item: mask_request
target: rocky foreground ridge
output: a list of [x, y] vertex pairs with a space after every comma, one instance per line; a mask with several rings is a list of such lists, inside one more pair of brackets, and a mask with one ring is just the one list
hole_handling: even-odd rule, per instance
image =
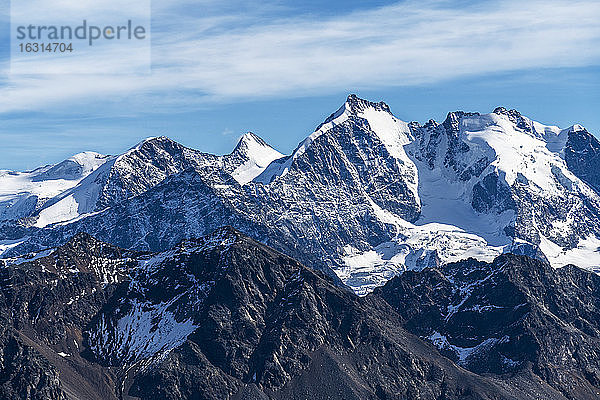
[[306, 399], [406, 399], [595, 399], [600, 391], [600, 313], [600, 276], [571, 266], [555, 270], [540, 260], [506, 253], [489, 264], [472, 259], [416, 272], [406, 272], [363, 298], [337, 285], [331, 278], [248, 237], [227, 226], [201, 238], [184, 241], [164, 252], [152, 253], [119, 249], [82, 233], [58, 248], [2, 261], [0, 281], [0, 397], [8, 399], [135, 399]]

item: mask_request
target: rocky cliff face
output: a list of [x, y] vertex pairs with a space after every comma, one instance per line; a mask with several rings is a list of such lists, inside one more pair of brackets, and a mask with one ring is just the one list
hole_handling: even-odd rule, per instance
[[85, 357], [84, 331], [123, 282], [127, 281], [130, 265], [123, 251], [115, 247], [99, 242], [85, 234], [79, 234], [64, 246], [24, 257], [4, 260], [1, 271], [0, 318], [3, 333], [2, 340], [3, 363], [0, 372], [2, 379], [2, 398], [15, 399], [65, 398], [106, 399], [116, 398], [113, 376], [111, 372], [87, 361]]
[[472, 260], [420, 272], [407, 272], [367, 297], [360, 297], [336, 285], [330, 278], [227, 227], [202, 238], [185, 241], [163, 253], [137, 253], [119, 249], [81, 233], [61, 247], [23, 258], [4, 260], [1, 283], [1, 355], [2, 398], [44, 398], [289, 399], [312, 398], [376, 399], [389, 398], [460, 399], [596, 398], [599, 319], [594, 307], [599, 294], [596, 275], [572, 267], [556, 270], [527, 257], [501, 256], [491, 265]]
[[441, 352], [461, 366], [476, 373], [517, 374], [529, 370], [568, 398], [594, 398], [598, 393], [600, 366], [598, 362], [600, 315], [597, 305], [600, 279], [596, 274], [570, 266], [554, 270], [543, 262], [522, 256], [502, 255], [491, 264], [472, 259], [446, 265], [438, 269], [428, 269], [418, 272], [407, 272], [375, 290], [375, 295], [383, 298], [399, 312], [407, 329], [434, 344]]
[[10, 328], [3, 326], [0, 333], [0, 373], [2, 377], [2, 384], [0, 388], [0, 397], [7, 399], [67, 399], [67, 393], [63, 390], [57, 369], [32, 346], [26, 344], [18, 335], [13, 333]]
[[598, 192], [600, 192], [600, 142], [590, 133], [583, 127], [576, 125], [571, 128], [568, 132], [568, 139], [564, 151], [565, 160], [570, 170], [578, 177], [592, 187]]

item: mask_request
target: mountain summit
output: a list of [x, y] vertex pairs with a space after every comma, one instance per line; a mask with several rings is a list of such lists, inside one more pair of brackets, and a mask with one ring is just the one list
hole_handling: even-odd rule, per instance
[[45, 204], [49, 200], [72, 188], [106, 162], [111, 157], [93, 152], [81, 152], [57, 164], [41, 167], [31, 171], [21, 172], [0, 170], [0, 221], [11, 220], [16, 220], [29, 217]]
[[263, 172], [266, 167], [274, 161], [285, 156], [274, 149], [261, 138], [250, 131], [241, 137], [233, 152], [226, 157], [226, 162], [237, 165], [231, 172], [232, 177], [242, 185], [251, 181]]

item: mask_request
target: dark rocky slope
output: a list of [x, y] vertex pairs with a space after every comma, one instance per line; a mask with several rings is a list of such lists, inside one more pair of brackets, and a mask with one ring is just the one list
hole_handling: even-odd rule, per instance
[[578, 177], [592, 187], [598, 192], [600, 192], [600, 143], [596, 137], [580, 126], [576, 126], [569, 130], [568, 137], [564, 152], [565, 156], [565, 160], [570, 170]]
[[[594, 398], [597, 343], [593, 340], [599, 327], [595, 305], [598, 295], [596, 277], [571, 267], [557, 271], [524, 257], [504, 257], [489, 265], [470, 261], [434, 270], [403, 274], [375, 294], [361, 298], [336, 285], [332, 279], [227, 227], [203, 238], [185, 241], [164, 253], [133, 253], [105, 244], [81, 233], [64, 246], [24, 259], [5, 260], [1, 270], [0, 347], [0, 397], [10, 399], [109, 399], [113, 398], [164, 399], [533, 399]], [[526, 315], [538, 316], [519, 337], [520, 306], [495, 325], [492, 320], [465, 320], [452, 331], [449, 323], [461, 316], [461, 305], [448, 321], [440, 314], [448, 305], [462, 302], [453, 285], [472, 284], [472, 296], [480, 292], [491, 281], [498, 282], [499, 298], [480, 295], [492, 305], [511, 306], [529, 302], [531, 298], [544, 298], [535, 310], [530, 304]], [[431, 336], [425, 325], [429, 324], [453, 344], [462, 344], [501, 333], [515, 338], [516, 351], [498, 350], [524, 367], [495, 369], [493, 350], [479, 364], [487, 367], [478, 369], [459, 360], [447, 349], [439, 350], [417, 336]], [[429, 284], [433, 294], [420, 298]]]
[[0, 261], [0, 295], [0, 351], [2, 355], [0, 365], [0, 399], [61, 399], [65, 398], [104, 399], [116, 398], [114, 392], [114, 377], [112, 372], [90, 362], [81, 356], [85, 349], [83, 335], [86, 327], [128, 275], [129, 263], [120, 249], [97, 241], [86, 234], [78, 234], [66, 245], [51, 251], [41, 253], [29, 259], [23, 258]]
[[438, 269], [426, 269], [420, 272], [406, 272], [375, 291], [374, 295], [385, 299], [402, 316], [404, 328], [435, 344], [443, 354], [456, 361], [459, 365], [479, 374], [510, 374], [532, 373], [570, 399], [598, 398], [600, 390], [600, 276], [570, 265], [556, 270], [543, 262], [522, 256], [503, 255], [491, 263], [478, 262], [472, 259], [444, 266]]

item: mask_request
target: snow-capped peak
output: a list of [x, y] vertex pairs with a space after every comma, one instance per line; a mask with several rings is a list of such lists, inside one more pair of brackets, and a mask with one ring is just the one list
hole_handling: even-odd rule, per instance
[[564, 159], [564, 152], [571, 133], [587, 132], [585, 128], [579, 124], [575, 124], [563, 130], [557, 126], [543, 124], [532, 120], [524, 116], [515, 109], [508, 110], [504, 107], [497, 107], [491, 115], [493, 121], [498, 121], [499, 118], [509, 122], [515, 132], [519, 134], [524, 134], [539, 140], [545, 142], [545, 146], [549, 151], [558, 155]]
[[171, 142], [173, 141], [169, 138], [165, 136], [159, 136], [157, 137], [148, 137], [144, 139], [131, 148], [129, 149], [132, 150], [138, 150], [145, 144], [155, 142]]
[[110, 157], [94, 152], [81, 152], [59, 163], [40, 168], [27, 172], [0, 171], [0, 220], [20, 219], [28, 216], [46, 201], [75, 186], [83, 179], [97, 169], [107, 161]]
[[58, 180], [62, 179], [67, 180], [80, 180], [106, 162], [109, 156], [104, 155], [94, 152], [88, 151], [76, 154], [69, 158], [61, 162], [43, 170], [36, 170], [32, 176], [32, 181], [37, 182], [52, 180]]
[[344, 105], [347, 111], [355, 114], [359, 114], [366, 109], [370, 108], [374, 109], [378, 111], [382, 111], [391, 114], [391, 111], [389, 107], [385, 102], [381, 101], [376, 103], [360, 98], [354, 94], [350, 94], [347, 99]]
[[564, 148], [567, 138], [563, 130], [545, 126], [521, 115], [518, 111], [498, 107], [492, 114], [474, 115], [465, 115], [460, 120], [460, 137], [468, 145], [470, 157], [464, 156], [462, 161], [475, 163], [477, 157], [485, 157], [492, 162], [483, 174], [496, 170], [502, 174], [507, 185], [512, 185], [517, 179], [532, 183], [547, 194], [560, 192], [560, 184], [556, 177], [557, 174], [572, 182], [576, 179], [568, 170], [567, 166], [560, 158], [561, 153]]
[[266, 143], [263, 139], [251, 132], [248, 132], [242, 136], [234, 150], [228, 157], [239, 158], [241, 163], [231, 174], [234, 179], [239, 183], [243, 185], [251, 181], [263, 172], [265, 168], [275, 160], [282, 158], [284, 155], [274, 149]]
[[91, 151], [86, 151], [74, 155], [66, 161], [72, 161], [82, 166], [83, 170], [82, 174], [87, 175], [104, 163], [105, 163], [110, 156], [98, 153]]
[[237, 145], [232, 153], [241, 152], [245, 153], [250, 152], [257, 150], [261, 150], [263, 148], [272, 148], [264, 140], [252, 132], [248, 132], [243, 135], [240, 138]]
[[575, 124], [573, 125], [567, 129], [569, 132], [573, 132], [586, 131], [585, 127], [579, 124]]
[[107, 159], [101, 168], [97, 168], [76, 186], [62, 193], [46, 203], [38, 212], [35, 226], [41, 228], [45, 227], [51, 224], [67, 222], [107, 207], [124, 198], [133, 196], [160, 182], [171, 174], [180, 172], [192, 164], [188, 161], [200, 153], [193, 150], [188, 151], [185, 147], [165, 136], [150, 137], [138, 143], [123, 154]]
[[[366, 119], [371, 129], [382, 142], [393, 157], [408, 165], [412, 164], [404, 152], [403, 146], [411, 141], [408, 124], [394, 117], [386, 103], [382, 102], [375, 103], [359, 98], [354, 94], [350, 94], [342, 106], [325, 120], [313, 133], [303, 140], [291, 155], [275, 162], [268, 166], [262, 174], [255, 179], [255, 181], [267, 184], [277, 177], [286, 174], [293, 162], [304, 154], [314, 141], [329, 131], [351, 119], [358, 118]], [[416, 194], [416, 181], [410, 189]]]
[[139, 142], [130, 148], [125, 152], [117, 156], [116, 160], [117, 162], [122, 159], [125, 158], [135, 152], [138, 152], [144, 147], [148, 144], [155, 142], [166, 141], [170, 141], [172, 140], [165, 136], [159, 137], [148, 137]]

